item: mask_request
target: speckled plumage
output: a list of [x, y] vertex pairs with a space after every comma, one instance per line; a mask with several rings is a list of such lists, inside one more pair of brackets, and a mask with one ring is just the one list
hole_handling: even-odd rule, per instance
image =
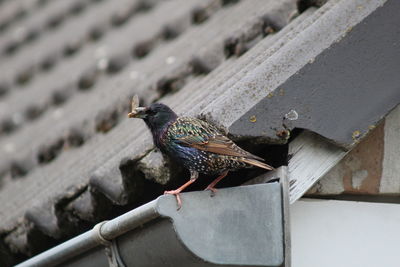
[[[256, 157], [241, 149], [226, 137], [221, 134], [215, 127], [204, 121], [195, 118], [185, 117], [180, 117], [170, 124], [159, 147], [162, 151], [181, 162], [187, 169], [210, 175], [223, 173], [224, 171], [235, 170], [240, 168], [251, 167], [251, 165], [239, 160], [245, 157], [257, 158]], [[229, 155], [219, 154], [200, 149], [199, 145], [205, 146], [210, 140], [217, 140], [220, 142], [225, 142], [231, 149], [239, 154], [243, 155], [242, 157]]]
[[217, 128], [210, 124], [197, 118], [185, 117], [179, 117], [166, 105], [155, 103], [149, 107], [143, 108], [134, 108], [128, 117], [142, 118], [151, 131], [154, 143], [160, 150], [180, 163], [191, 172], [191, 177], [189, 181], [176, 190], [170, 191], [164, 193], [177, 195], [179, 208], [181, 204], [179, 193], [185, 188], [196, 180], [199, 173], [221, 175], [206, 188], [210, 190], [216, 191], [214, 187], [221, 179], [227, 175], [228, 171], [255, 166], [269, 170], [273, 168], [262, 162], [263, 159], [248, 152], [240, 148], [232, 141], [221, 133]]

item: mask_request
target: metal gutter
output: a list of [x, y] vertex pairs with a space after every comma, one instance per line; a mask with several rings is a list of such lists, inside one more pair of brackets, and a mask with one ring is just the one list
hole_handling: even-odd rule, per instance
[[156, 207], [158, 199], [148, 203], [122, 215], [110, 221], [107, 221], [102, 224], [100, 228], [95, 228], [65, 242], [34, 257], [18, 265], [19, 267], [36, 266], [54, 266], [62, 263], [67, 259], [74, 257], [100, 245], [104, 245], [104, 240], [102, 239], [111, 240], [161, 215], [157, 211]]
[[180, 211], [176, 211], [176, 199], [172, 196], [161, 196], [155, 200], [111, 220], [100, 223], [91, 230], [17, 265], [17, 267], [46, 266], [143, 266], [290, 266], [288, 211], [288, 196], [287, 189], [285, 166], [276, 171], [262, 176], [263, 182], [276, 178], [280, 178], [281, 183], [275, 182], [222, 189], [212, 198], [209, 192], [193, 192], [182, 194], [183, 206]]

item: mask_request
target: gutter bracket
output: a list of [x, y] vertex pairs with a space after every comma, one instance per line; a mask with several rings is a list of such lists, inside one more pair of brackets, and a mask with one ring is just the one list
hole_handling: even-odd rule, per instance
[[119, 252], [119, 251], [116, 239], [111, 240], [111, 241], [106, 239], [102, 234], [101, 231], [102, 226], [109, 221], [104, 221], [97, 224], [93, 227], [93, 230], [97, 239], [97, 241], [105, 247], [105, 253], [107, 257], [108, 261], [109, 267], [126, 267]]
[[110, 246], [106, 246], [105, 249], [105, 253], [108, 259], [109, 266], [112, 267], [126, 267], [126, 266], [123, 261], [121, 256], [120, 255], [116, 239], [113, 239]]

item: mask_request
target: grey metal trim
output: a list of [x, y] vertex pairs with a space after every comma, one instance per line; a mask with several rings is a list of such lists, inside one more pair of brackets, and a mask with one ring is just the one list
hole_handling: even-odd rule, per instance
[[282, 204], [283, 223], [284, 229], [283, 234], [284, 232], [285, 256], [285, 262], [284, 267], [291, 267], [291, 243], [290, 220], [290, 184], [289, 180], [290, 178], [288, 174], [288, 166], [282, 166], [273, 171], [248, 181], [243, 185], [250, 185], [268, 183], [275, 180], [279, 180], [281, 185], [282, 199], [283, 206]]
[[282, 194], [282, 198], [283, 206], [282, 204], [283, 212], [284, 235], [285, 253], [285, 267], [290, 267], [291, 265], [291, 235], [290, 226], [290, 207], [289, 190], [290, 186], [289, 185], [289, 181], [288, 168], [286, 167], [282, 167], [277, 170], [277, 175], [280, 179]]

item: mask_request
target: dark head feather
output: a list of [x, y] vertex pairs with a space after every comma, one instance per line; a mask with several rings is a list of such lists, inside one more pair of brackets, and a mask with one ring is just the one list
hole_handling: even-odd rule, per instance
[[166, 105], [159, 103], [152, 103], [147, 109], [146, 107], [145, 113], [143, 117], [143, 119], [152, 132], [153, 133], [155, 133], [159, 131], [177, 119], [177, 114], [171, 109]]

